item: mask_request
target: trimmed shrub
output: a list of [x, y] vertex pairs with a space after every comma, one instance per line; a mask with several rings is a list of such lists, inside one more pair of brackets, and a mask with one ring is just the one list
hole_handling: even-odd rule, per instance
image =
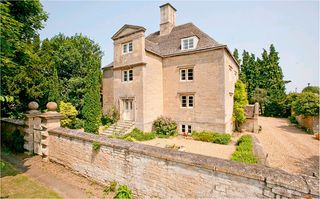
[[221, 134], [217, 133], [215, 136], [215, 138], [213, 142], [213, 143], [226, 145], [230, 143], [229, 142], [231, 141], [231, 135], [229, 134]]
[[320, 100], [319, 95], [309, 92], [303, 92], [305, 93], [301, 93], [293, 104], [293, 111], [294, 111], [296, 115], [313, 116], [318, 116], [319, 114], [320, 104]]
[[125, 185], [120, 185], [116, 192], [115, 193], [114, 198], [117, 199], [132, 199], [132, 191]]
[[155, 132], [146, 133], [136, 128], [135, 128], [128, 134], [127, 134], [119, 136], [115, 136], [115, 138], [124, 139], [128, 141], [144, 141], [151, 140], [155, 138], [156, 138], [156, 136]]
[[212, 132], [206, 131], [199, 132], [193, 131], [191, 135], [194, 140], [202, 141], [207, 142], [213, 142], [215, 138], [214, 138], [216, 133]]
[[85, 120], [84, 124], [84, 128], [85, 132], [94, 133], [94, 134], [98, 134], [99, 127], [101, 123], [101, 116], [102, 112], [101, 109], [100, 96], [101, 74], [100, 67], [100, 63], [96, 62], [92, 62], [94, 63], [88, 63], [88, 71], [85, 81], [86, 79], [86, 92], [84, 96], [84, 103], [82, 111]]
[[318, 86], [309, 86], [305, 87], [302, 91], [303, 92], [311, 92], [316, 94], [320, 94], [320, 87]]
[[73, 128], [74, 125], [76, 121], [76, 117], [78, 114], [78, 112], [74, 106], [70, 103], [66, 103], [62, 101], [61, 101], [59, 106], [60, 110], [60, 114], [61, 113], [63, 117], [60, 122], [61, 126], [64, 127], [69, 128]]
[[231, 140], [231, 135], [227, 134], [222, 134], [214, 132], [209, 131], [205, 131], [199, 132], [193, 131], [192, 134], [192, 138], [195, 140], [203, 141], [208, 142], [210, 142], [218, 144], [222, 144], [227, 145]]
[[167, 135], [171, 136], [176, 134], [177, 132], [177, 126], [176, 122], [169, 118], [161, 116], [154, 121], [153, 126], [153, 130], [157, 133], [155, 134], [163, 135]]
[[247, 163], [248, 163], [252, 164], [257, 163], [257, 159], [253, 153], [253, 148], [252, 137], [249, 135], [244, 135], [237, 141], [237, 144], [236, 151], [232, 154], [231, 159], [232, 160]]

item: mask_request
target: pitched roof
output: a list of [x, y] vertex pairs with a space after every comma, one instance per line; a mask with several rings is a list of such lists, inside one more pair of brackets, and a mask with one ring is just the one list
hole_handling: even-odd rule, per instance
[[114, 63], [115, 62], [112, 62], [107, 65], [102, 67], [102, 69], [104, 69], [113, 67]]
[[161, 56], [166, 56], [178, 53], [181, 53], [181, 39], [193, 36], [197, 36], [199, 40], [196, 48], [189, 51], [193, 51], [205, 49], [221, 46], [225, 45], [220, 44], [213, 39], [197, 27], [192, 23], [186, 23], [186, 24], [175, 26], [169, 34], [160, 36], [160, 31], [155, 32], [146, 37], [146, 41], [145, 46], [146, 50], [150, 51]]

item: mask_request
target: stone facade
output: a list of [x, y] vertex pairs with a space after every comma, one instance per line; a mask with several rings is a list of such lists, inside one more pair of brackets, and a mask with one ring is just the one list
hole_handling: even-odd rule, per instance
[[[120, 140], [107, 138], [100, 136], [62, 128], [56, 128], [49, 131], [49, 159], [68, 167], [78, 173], [93, 179], [101, 183], [107, 183], [114, 180], [131, 188], [136, 198], [315, 198], [319, 197], [319, 182], [317, 178], [306, 176], [294, 175], [278, 169], [274, 169], [260, 165], [250, 165], [221, 159], [156, 147]], [[93, 141], [102, 143], [99, 151], [94, 151], [92, 148]]]
[[[114, 42], [114, 59], [113, 63], [103, 69], [103, 110], [105, 114], [111, 106], [116, 106], [120, 111], [120, 120], [128, 120], [124, 115], [126, 105], [125, 100], [131, 100], [133, 109], [130, 112], [133, 116], [129, 119], [135, 123], [135, 126], [145, 131], [152, 131], [152, 122], [158, 117], [162, 115], [173, 119], [178, 123], [180, 128], [182, 124], [191, 125], [193, 130], [199, 131], [204, 130], [210, 130], [225, 133], [231, 133], [233, 129], [232, 115], [233, 109], [233, 95], [235, 83], [238, 79], [239, 67], [228, 49], [225, 45], [220, 45], [192, 24], [187, 24], [179, 26], [175, 26], [176, 10], [170, 4], [160, 5], [161, 15], [159, 36], [144, 36], [145, 28], [139, 26], [127, 25], [123, 26], [112, 38]], [[193, 34], [197, 32], [196, 38], [198, 38], [197, 47], [193, 50], [177, 50], [174, 44], [181, 48], [179, 41], [189, 34]], [[193, 68], [194, 79], [191, 81], [180, 81], [180, 68]], [[190, 94], [194, 96], [194, 108], [181, 108], [181, 95]], [[125, 83], [122, 78], [125, 70], [133, 70], [133, 80]], [[161, 46], [156, 44], [150, 40], [158, 38], [164, 42], [168, 42], [164, 37], [172, 38], [173, 42]], [[129, 42], [132, 43], [133, 49], [131, 53], [122, 53], [123, 45]]]

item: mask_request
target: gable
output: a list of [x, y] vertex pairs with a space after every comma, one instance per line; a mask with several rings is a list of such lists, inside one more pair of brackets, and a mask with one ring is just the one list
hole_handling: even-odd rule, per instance
[[142, 31], [145, 32], [146, 29], [144, 27], [140, 26], [130, 25], [127, 24], [125, 25], [116, 32], [112, 37], [113, 40], [115, 40], [129, 35], [132, 34]]

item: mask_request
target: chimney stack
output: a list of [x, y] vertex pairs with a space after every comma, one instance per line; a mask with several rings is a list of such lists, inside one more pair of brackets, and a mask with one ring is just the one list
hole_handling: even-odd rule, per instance
[[160, 33], [161, 37], [163, 35], [169, 34], [174, 27], [175, 27], [176, 23], [176, 9], [169, 3], [163, 4], [165, 5], [160, 6]]

